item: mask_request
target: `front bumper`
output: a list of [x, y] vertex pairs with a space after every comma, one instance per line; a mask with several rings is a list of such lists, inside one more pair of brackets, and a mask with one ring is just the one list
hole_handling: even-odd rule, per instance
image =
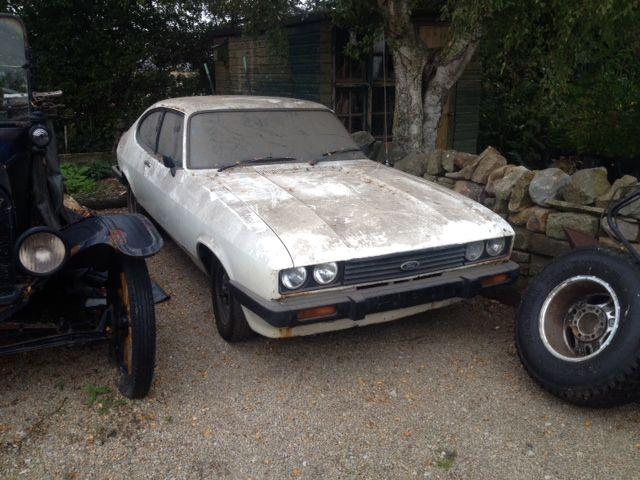
[[[392, 311], [454, 298], [470, 298], [498, 285], [504, 285], [512, 283], [517, 279], [519, 267], [516, 263], [510, 261], [496, 265], [484, 265], [444, 273], [437, 276], [365, 288], [327, 292], [318, 291], [311, 292], [277, 301], [263, 299], [235, 282], [231, 281], [231, 291], [240, 304], [259, 316], [272, 326], [278, 328], [292, 327], [347, 318], [355, 321], [364, 319], [367, 315], [382, 312]], [[322, 309], [326, 307], [334, 307], [335, 311], [327, 315], [301, 320], [307, 316], [307, 312]]]

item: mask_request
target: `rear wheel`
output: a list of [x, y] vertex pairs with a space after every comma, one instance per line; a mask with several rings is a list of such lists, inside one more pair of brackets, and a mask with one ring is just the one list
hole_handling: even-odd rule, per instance
[[146, 213], [142, 206], [138, 203], [132, 190], [130, 186], [131, 185], [127, 185], [127, 208], [130, 213], [134, 213], [141, 214], [145, 215]]
[[640, 270], [627, 254], [600, 247], [572, 251], [555, 259], [545, 270], [532, 281], [522, 300], [516, 326], [516, 342], [521, 361], [534, 380], [550, 392], [570, 402], [586, 406], [608, 406], [626, 402], [637, 394], [640, 377]]
[[120, 370], [119, 391], [128, 398], [141, 398], [147, 395], [152, 383], [155, 365], [156, 334], [155, 313], [151, 282], [144, 259], [121, 257], [118, 266], [109, 272], [108, 291], [108, 299], [113, 315], [113, 327], [114, 331], [113, 348], [117, 364]]
[[223, 339], [229, 342], [238, 342], [246, 339], [252, 336], [253, 332], [247, 322], [244, 313], [240, 304], [231, 293], [229, 277], [224, 268], [218, 265], [213, 265], [211, 269], [211, 275], [212, 283], [211, 287], [214, 313], [216, 326], [219, 333]]

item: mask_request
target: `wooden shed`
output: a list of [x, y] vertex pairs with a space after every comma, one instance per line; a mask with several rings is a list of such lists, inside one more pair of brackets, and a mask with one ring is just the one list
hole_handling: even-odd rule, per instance
[[[351, 37], [348, 31], [334, 27], [327, 15], [316, 15], [293, 20], [286, 27], [286, 46], [278, 51], [265, 36], [255, 37], [241, 34], [239, 30], [222, 30], [214, 34], [215, 53], [213, 73], [215, 93], [220, 94], [248, 94], [292, 97], [316, 101], [331, 107], [341, 119], [349, 131], [368, 130], [377, 138], [382, 139], [384, 134], [385, 94], [389, 134], [392, 138], [394, 98], [394, 76], [391, 55], [386, 56], [386, 72], [383, 67], [382, 42], [375, 46], [372, 53], [364, 60], [356, 61], [345, 55], [344, 50]], [[476, 153], [481, 89], [481, 64], [473, 59], [452, 91], [440, 123], [437, 143], [438, 147]], [[444, 23], [427, 19], [423, 21], [415, 20], [422, 39], [431, 47], [436, 48], [446, 40], [448, 28]]]

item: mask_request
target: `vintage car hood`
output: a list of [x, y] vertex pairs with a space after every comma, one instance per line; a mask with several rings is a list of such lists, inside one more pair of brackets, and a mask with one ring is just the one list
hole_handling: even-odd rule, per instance
[[306, 265], [335, 260], [346, 260], [462, 243], [513, 234], [513, 230], [502, 218], [476, 202], [441, 186], [367, 160], [323, 162], [311, 167], [307, 164], [269, 165], [234, 169], [216, 174], [215, 179], [247, 205], [277, 234], [289, 252], [295, 265]]

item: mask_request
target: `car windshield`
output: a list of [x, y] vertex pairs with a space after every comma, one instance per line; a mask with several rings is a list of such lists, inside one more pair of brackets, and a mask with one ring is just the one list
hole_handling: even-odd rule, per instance
[[190, 121], [189, 144], [189, 167], [193, 169], [217, 169], [251, 159], [282, 158], [282, 162], [291, 162], [292, 158], [301, 161], [310, 161], [330, 152], [345, 151], [335, 155], [335, 159], [343, 159], [356, 158], [357, 153], [346, 151], [358, 148], [342, 124], [332, 112], [325, 110], [290, 110], [257, 110], [205, 112], [194, 115]]
[[16, 18], [0, 18], [0, 86], [2, 90], [2, 103], [0, 107], [0, 121], [20, 120], [25, 118], [28, 113], [29, 101], [28, 78], [24, 32], [21, 24]]

